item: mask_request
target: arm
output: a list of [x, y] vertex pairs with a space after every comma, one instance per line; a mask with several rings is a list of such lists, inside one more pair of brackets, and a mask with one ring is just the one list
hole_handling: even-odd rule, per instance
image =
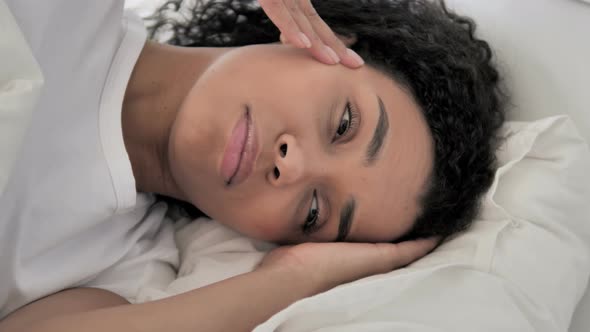
[[298, 299], [318, 293], [322, 287], [316, 287], [292, 271], [285, 269], [261, 269], [228, 279], [217, 283], [166, 299], [137, 305], [124, 305], [70, 315], [59, 316], [33, 325], [28, 331], [35, 332], [102, 331], [174, 331], [178, 332], [199, 330], [206, 331], [250, 331], [257, 325]]
[[199, 330], [212, 331], [249, 331], [272, 315], [299, 299], [319, 293], [341, 284], [379, 273], [387, 272], [406, 265], [425, 255], [437, 244], [436, 238], [391, 244], [341, 243], [306, 243], [291, 247], [280, 247], [269, 253], [255, 271], [238, 276], [173, 297], [148, 303], [131, 305], [125, 303], [121, 298], [113, 299], [114, 294], [88, 289], [76, 289], [55, 294], [21, 309], [0, 323], [0, 332], [11, 331], [43, 332], [94, 331], [128, 332], [133, 331], [159, 332], [172, 331], [178, 332]]

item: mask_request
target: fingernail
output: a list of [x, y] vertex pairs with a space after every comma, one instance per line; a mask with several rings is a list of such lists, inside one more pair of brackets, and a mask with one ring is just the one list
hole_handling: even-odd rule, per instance
[[360, 66], [364, 64], [364, 60], [353, 50], [349, 48], [346, 51], [348, 56], [350, 57]]
[[335, 63], [339, 63], [340, 61], [340, 59], [334, 50], [328, 46], [324, 46], [325, 52], [333, 61]]
[[312, 45], [312, 44], [309, 38], [304, 34], [300, 32], [298, 35], [298, 37], [302, 45], [306, 48], [310, 48]]

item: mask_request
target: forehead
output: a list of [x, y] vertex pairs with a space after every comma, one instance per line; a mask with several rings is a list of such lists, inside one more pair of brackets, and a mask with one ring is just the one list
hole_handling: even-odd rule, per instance
[[[357, 213], [349, 238], [358, 241], [389, 241], [405, 234], [411, 227], [420, 209], [419, 200], [430, 175], [433, 162], [433, 152], [430, 132], [420, 109], [409, 92], [395, 81], [374, 69], [368, 67], [357, 73], [363, 77], [357, 85], [366, 92], [359, 94], [368, 99], [365, 104], [372, 105], [370, 99], [377, 95], [382, 99], [389, 123], [389, 129], [379, 158], [373, 166], [358, 165], [358, 175], [352, 184], [353, 194], [357, 200]], [[367, 110], [364, 140], [367, 141], [371, 137], [379, 115], [378, 110]]]

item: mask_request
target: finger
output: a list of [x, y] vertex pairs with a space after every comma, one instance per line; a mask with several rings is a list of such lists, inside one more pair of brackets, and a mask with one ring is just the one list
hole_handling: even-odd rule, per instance
[[422, 239], [406, 241], [395, 244], [378, 244], [378, 246], [382, 246], [381, 249], [384, 255], [383, 259], [385, 264], [390, 264], [390, 269], [396, 269], [407, 265], [423, 257], [435, 248], [438, 244], [440, 240], [439, 238], [429, 238], [425, 239]]
[[[290, 2], [289, 8], [293, 19], [304, 34], [309, 37], [311, 44], [309, 51], [314, 58], [325, 64], [334, 64], [339, 63], [341, 59], [333, 49], [325, 44], [323, 40], [316, 33], [309, 18], [314, 16], [321, 20], [309, 0], [285, 0]], [[299, 3], [303, 1], [303, 5]]]
[[[364, 64], [364, 62], [360, 56], [355, 52], [347, 47], [344, 43], [332, 30], [318, 14], [312, 4], [310, 0], [298, 0], [300, 3], [300, 10], [296, 13], [292, 13], [293, 18], [300, 28], [306, 35], [310, 36], [312, 32], [306, 31], [310, 28], [313, 32], [313, 35], [320, 40], [323, 44], [324, 49], [331, 49], [337, 55], [339, 62], [348, 67], [356, 68]], [[313, 46], [314, 43], [314, 38], [311, 38]], [[312, 45], [312, 53], [314, 49]]]
[[329, 245], [333, 245], [332, 250], [339, 253], [331, 257], [330, 264], [326, 264], [326, 268], [333, 268], [338, 265], [339, 275], [346, 280], [355, 280], [367, 276], [380, 273], [386, 273], [405, 266], [413, 262], [422, 257], [434, 249], [438, 243], [438, 239], [431, 238], [401, 242], [396, 244], [386, 243], [378, 243], [374, 244], [366, 243], [341, 243], [321, 244], [325, 249]]
[[311, 46], [311, 43], [308, 37], [303, 34], [294, 20], [285, 3], [281, 0], [259, 0], [259, 3], [266, 14], [269, 18], [277, 27], [281, 32], [285, 40], [287, 40], [296, 47], [307, 48]]

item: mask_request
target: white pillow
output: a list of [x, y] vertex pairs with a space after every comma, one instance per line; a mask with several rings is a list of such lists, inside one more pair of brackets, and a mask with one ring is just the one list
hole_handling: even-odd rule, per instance
[[[512, 122], [504, 126], [504, 132], [508, 137], [498, 154], [501, 167], [497, 172], [493, 185], [484, 200], [482, 212], [470, 230], [447, 242], [430, 255], [406, 268], [357, 281], [295, 303], [259, 326], [256, 331], [370, 331], [566, 331], [573, 311], [585, 288], [590, 272], [590, 178], [586, 173], [590, 168], [590, 150], [567, 117], [554, 117], [531, 123]], [[214, 222], [190, 223], [178, 231], [177, 238], [181, 252], [181, 269], [179, 278], [165, 288], [143, 287], [138, 298], [142, 301], [178, 294], [253, 269], [268, 248], [264, 243], [248, 239]]]
[[[474, 18], [478, 25], [477, 33], [492, 44], [505, 71], [514, 108], [510, 115], [511, 119], [532, 120], [556, 114], [566, 113], [572, 118], [583, 137], [590, 143], [590, 99], [588, 95], [590, 84], [590, 8], [590, 1], [586, 0], [446, 0], [450, 7]], [[590, 289], [588, 289], [577, 310], [569, 332], [590, 332]]]

